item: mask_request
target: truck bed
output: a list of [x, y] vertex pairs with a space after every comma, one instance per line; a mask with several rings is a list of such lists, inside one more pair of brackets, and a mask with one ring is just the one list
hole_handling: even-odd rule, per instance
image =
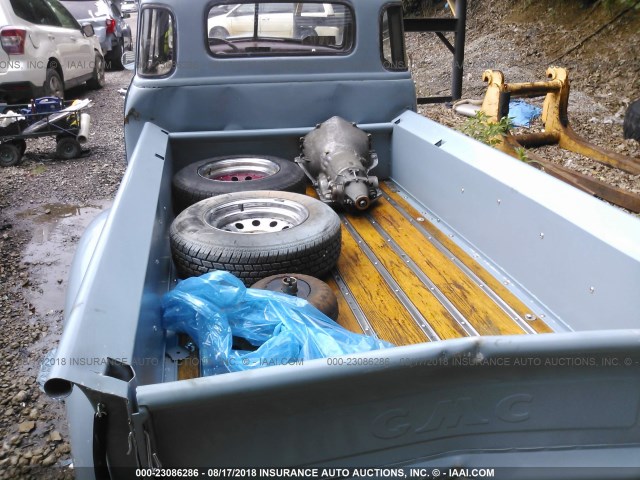
[[[471, 254], [455, 243], [453, 238], [436, 226], [439, 222], [414, 208], [407, 200], [408, 195], [390, 179], [381, 184], [383, 195], [369, 211], [363, 214], [341, 212], [342, 230], [342, 250], [337, 266], [326, 281], [337, 296], [339, 307], [338, 324], [351, 331], [374, 336], [399, 346], [469, 336], [549, 333], [554, 331], [543, 319], [546, 314], [536, 314], [534, 298], [520, 298], [508, 288], [509, 280], [500, 281], [488, 269], [480, 254]], [[188, 361], [181, 362], [178, 379], [195, 378], [199, 376], [195, 351]], [[306, 194], [317, 197], [315, 190], [309, 185]], [[180, 341], [183, 345], [190, 340], [184, 336]]]

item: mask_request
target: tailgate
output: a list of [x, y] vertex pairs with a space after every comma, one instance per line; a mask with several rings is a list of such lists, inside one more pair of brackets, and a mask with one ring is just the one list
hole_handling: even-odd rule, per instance
[[[640, 466], [640, 331], [618, 331], [526, 336], [466, 338], [397, 348], [371, 354], [308, 362], [304, 365], [278, 367], [141, 387], [137, 388], [137, 398], [145, 430], [153, 435], [152, 450], [164, 467], [188, 467], [345, 466], [352, 467], [429, 465], [446, 466], [504, 466], [515, 460], [519, 466], [535, 466], [545, 457], [545, 466]], [[524, 469], [511, 478], [530, 478]], [[564, 478], [562, 471], [555, 470], [555, 478]], [[608, 478], [618, 478], [618, 472], [612, 470]]]

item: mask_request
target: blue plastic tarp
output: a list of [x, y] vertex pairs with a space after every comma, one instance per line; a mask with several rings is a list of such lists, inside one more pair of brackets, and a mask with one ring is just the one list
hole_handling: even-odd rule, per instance
[[[348, 354], [365, 352], [394, 346], [376, 338], [353, 333], [343, 328], [303, 299], [277, 292], [255, 289], [247, 289], [239, 279], [225, 271], [216, 271], [184, 280], [164, 296], [162, 302], [164, 327], [168, 330], [188, 334], [199, 348], [202, 375], [210, 375]], [[233, 349], [234, 337], [243, 339], [256, 349]]]
[[509, 112], [508, 116], [516, 127], [530, 127], [533, 120], [534, 120], [540, 116], [542, 109], [539, 107], [528, 103], [523, 100], [518, 99], [509, 101]]

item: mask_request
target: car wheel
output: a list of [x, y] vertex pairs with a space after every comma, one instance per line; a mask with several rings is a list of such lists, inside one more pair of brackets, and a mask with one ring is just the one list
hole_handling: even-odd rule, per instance
[[225, 29], [222, 27], [213, 27], [209, 32], [209, 37], [212, 38], [216, 38], [225, 39], [229, 36], [229, 32]]
[[108, 65], [110, 70], [123, 70], [124, 66], [122, 62], [123, 48], [120, 42], [117, 46], [113, 48], [109, 54], [109, 58]]
[[96, 53], [94, 64], [94, 68], [93, 75], [91, 79], [87, 81], [87, 85], [92, 89], [100, 89], [104, 87], [106, 83], [105, 78], [105, 63], [104, 58], [100, 55]]
[[305, 299], [311, 304], [331, 319], [337, 320], [339, 312], [338, 300], [336, 296], [329, 286], [324, 282], [314, 277], [301, 274], [292, 274], [288, 273], [271, 276], [260, 280], [250, 287], [253, 288], [279, 292], [296, 296]]
[[56, 153], [58, 158], [63, 159], [72, 159], [78, 157], [81, 153], [81, 146], [79, 142], [73, 137], [69, 136], [65, 136], [58, 139], [56, 149]]
[[234, 155], [211, 158], [191, 164], [178, 171], [173, 178], [174, 205], [177, 212], [201, 200], [217, 195], [242, 191], [255, 190], [277, 190], [304, 193], [306, 186], [306, 178], [303, 171], [293, 162], [282, 158], [270, 156]]
[[630, 104], [625, 114], [623, 128], [624, 138], [629, 139], [634, 139], [640, 142], [640, 100], [636, 100]]
[[240, 279], [248, 286], [265, 277], [290, 272], [319, 277], [331, 270], [335, 265], [340, 254], [341, 234], [339, 217], [328, 205], [314, 198], [296, 193], [272, 191], [249, 191], [222, 195], [203, 200], [188, 208], [176, 217], [170, 228], [171, 249], [178, 273], [182, 277], [196, 276], [215, 270], [229, 271]]
[[0, 145], [0, 166], [5, 167], [13, 166], [19, 164], [22, 159], [21, 147], [17, 145], [12, 142], [6, 142], [1, 144]]
[[63, 99], [64, 97], [64, 84], [58, 72], [53, 68], [47, 68], [46, 73], [46, 78], [44, 86], [44, 92], [45, 96], [54, 96]]

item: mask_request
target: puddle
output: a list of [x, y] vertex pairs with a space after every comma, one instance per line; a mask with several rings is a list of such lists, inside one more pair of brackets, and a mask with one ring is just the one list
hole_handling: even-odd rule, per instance
[[76, 216], [80, 217], [87, 215], [95, 216], [102, 208], [96, 205], [81, 206], [61, 204], [47, 204], [28, 209], [19, 213], [17, 216], [22, 219], [27, 219], [34, 223], [32, 242], [42, 244], [48, 241], [50, 235], [60, 220]]
[[44, 314], [53, 311], [63, 310], [67, 283], [70, 268], [78, 241], [84, 231], [94, 217], [103, 210], [110, 207], [112, 201], [95, 201], [88, 205], [47, 204], [34, 206], [21, 212], [17, 216], [30, 224], [33, 233], [32, 238], [23, 253], [23, 261], [29, 265], [29, 284], [25, 290], [28, 300], [35, 308], [37, 313]]

